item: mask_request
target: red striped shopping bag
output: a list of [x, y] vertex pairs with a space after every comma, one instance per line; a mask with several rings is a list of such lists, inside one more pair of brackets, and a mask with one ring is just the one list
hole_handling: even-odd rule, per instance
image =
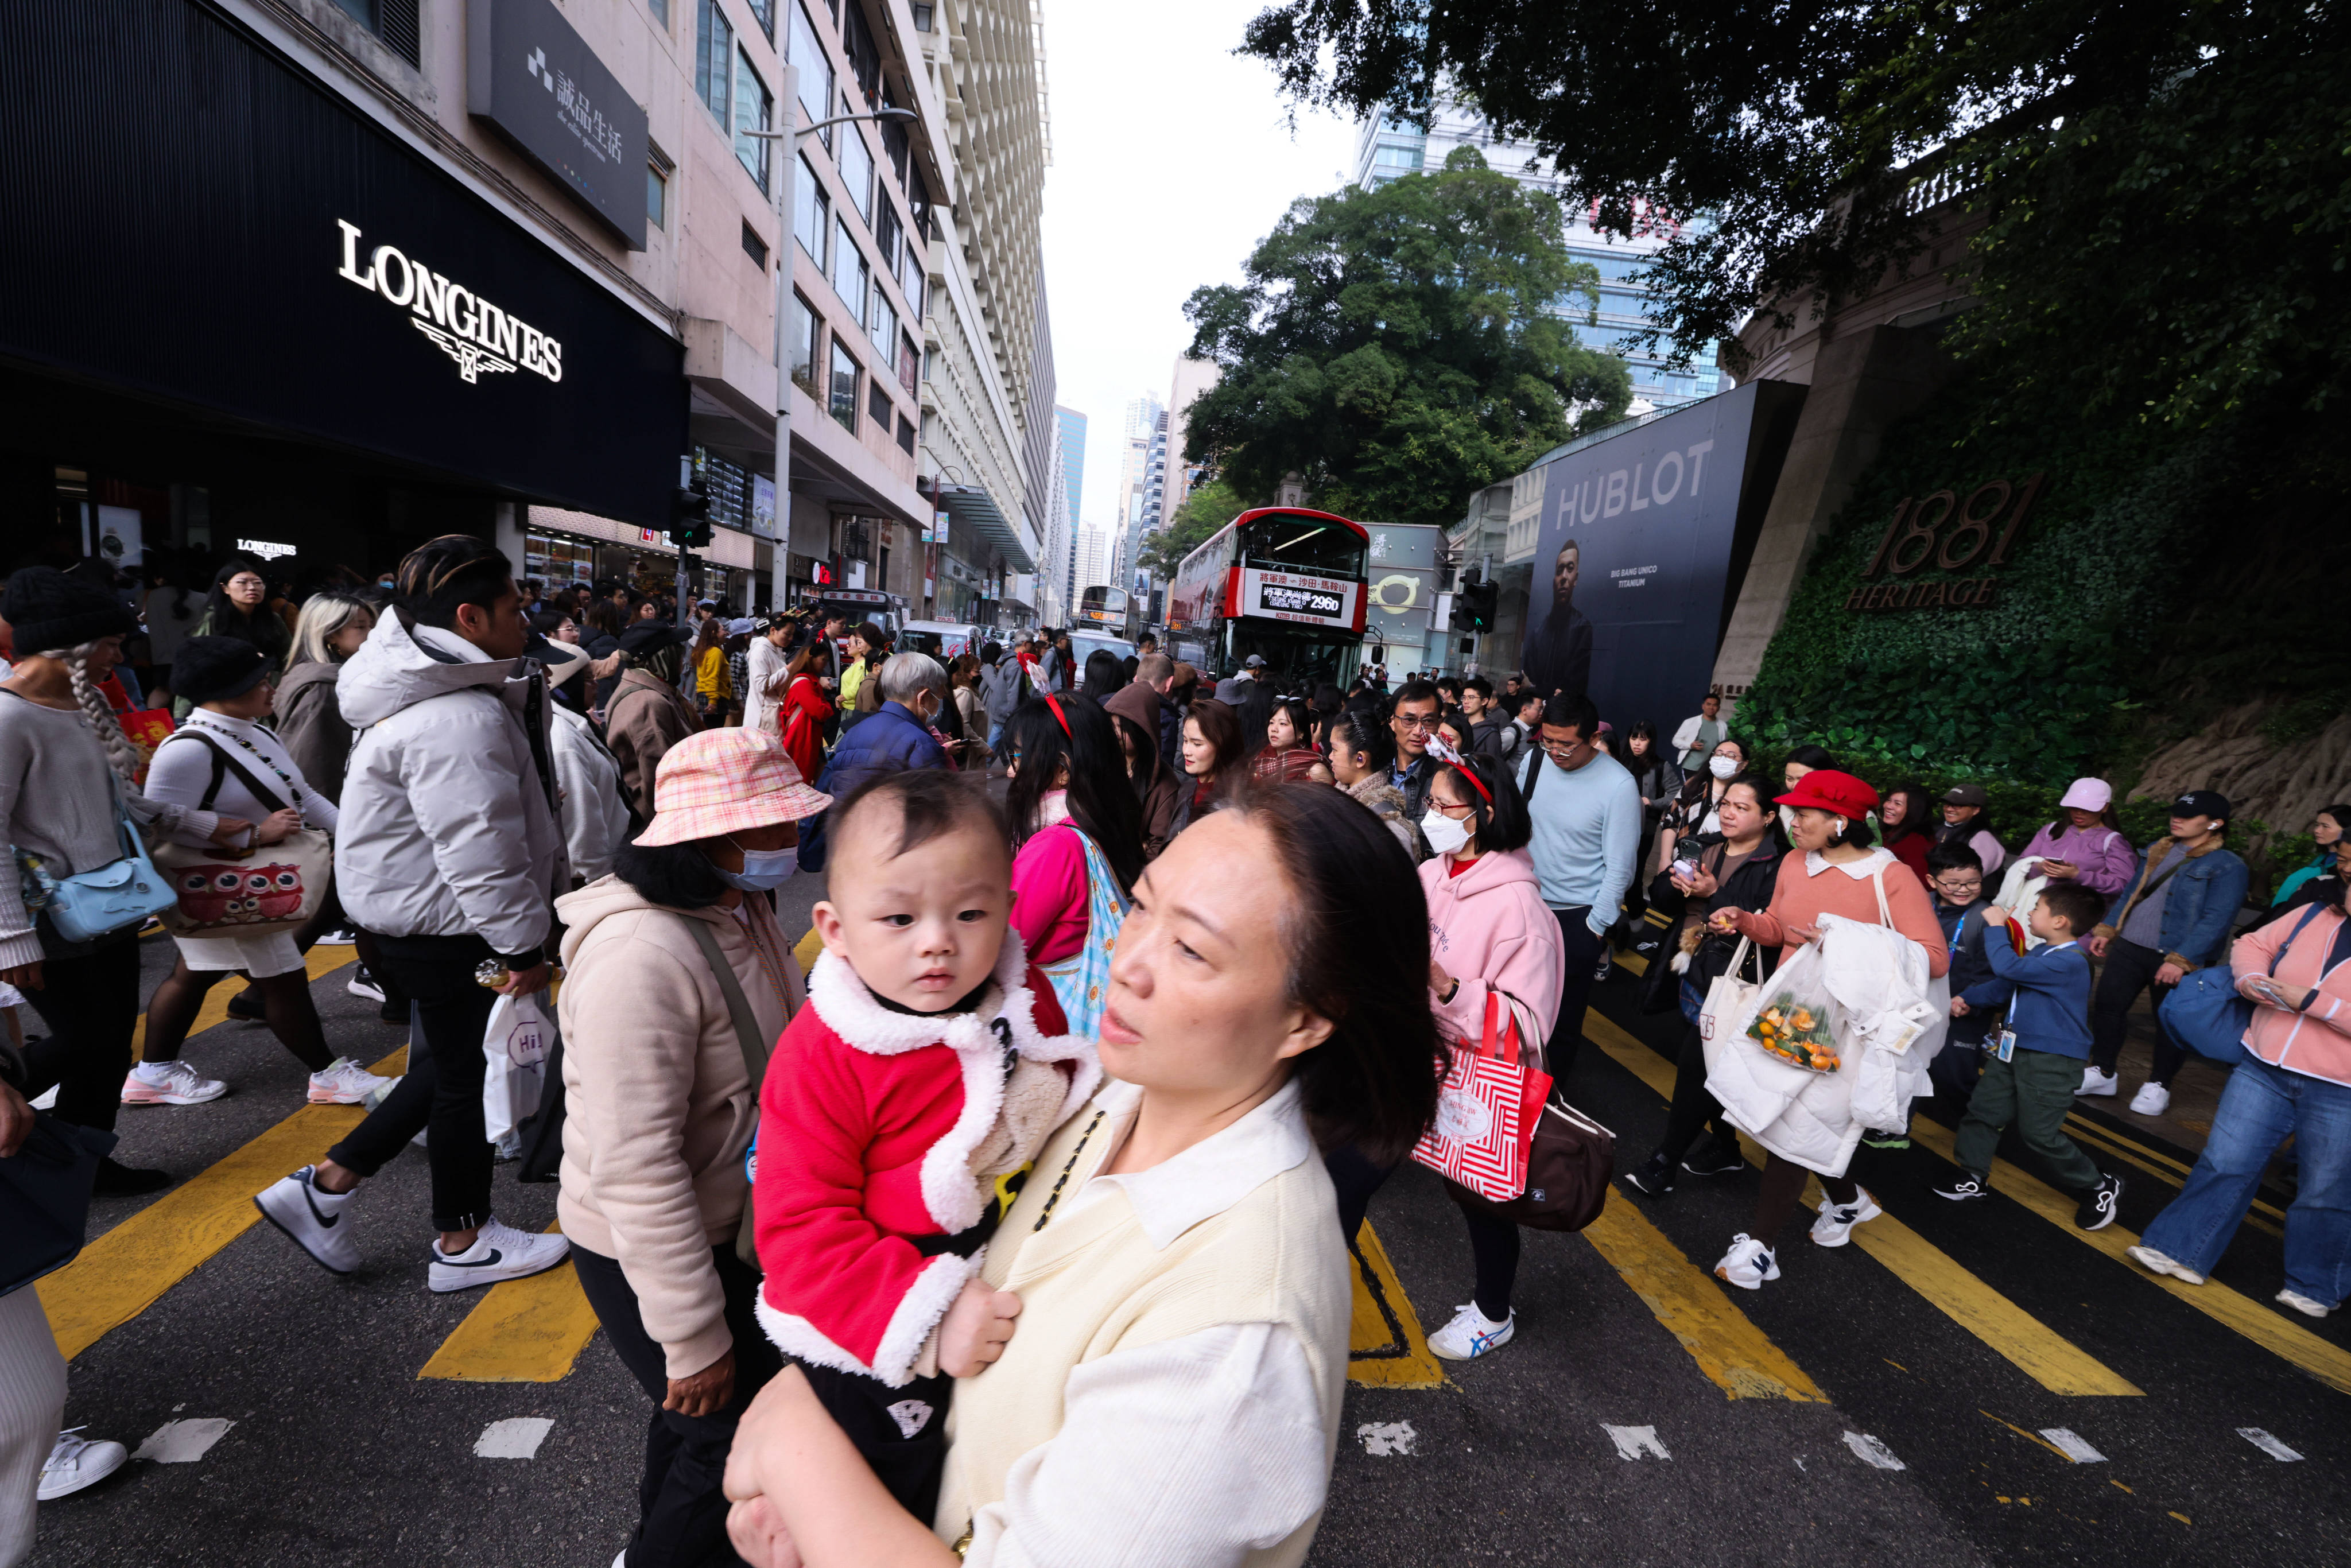
[[1515, 1016], [1489, 990], [1480, 1041], [1452, 1041], [1450, 1065], [1441, 1089], [1436, 1116], [1412, 1151], [1413, 1158], [1494, 1203], [1506, 1203], [1521, 1196], [1527, 1183], [1528, 1157], [1536, 1123], [1552, 1080], [1524, 1062]]

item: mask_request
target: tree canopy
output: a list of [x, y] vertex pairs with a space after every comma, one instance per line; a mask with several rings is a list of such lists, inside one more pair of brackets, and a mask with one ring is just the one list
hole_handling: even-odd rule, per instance
[[2037, 347], [2071, 395], [2198, 424], [2282, 391], [2310, 405], [2340, 392], [2346, 358], [2345, 240], [2351, 235], [2351, 96], [2342, 92], [2347, 24], [2340, 0], [1905, 0], [1874, 7], [1798, 0], [1761, 6], [1701, 0], [1278, 0], [1249, 25], [1241, 51], [1268, 60], [1296, 97], [1356, 115], [1424, 120], [1440, 94], [1466, 100], [1499, 138], [1531, 141], [1556, 168], [1562, 196], [1618, 233], [1688, 218], [1648, 271], [1662, 333], [1682, 352], [1729, 339], [1750, 311], [1860, 293], [1930, 245], [1917, 214], [1949, 191], [1991, 218], [1970, 258], [1983, 305], [1959, 336], [1963, 349]]
[[1619, 418], [1630, 401], [1630, 371], [1620, 356], [1583, 346], [1566, 315], [1595, 309], [1597, 270], [1569, 256], [1558, 203], [1484, 165], [1472, 150], [1460, 149], [1441, 172], [1299, 201], [1248, 258], [1245, 285], [1198, 288], [1185, 306], [1196, 335], [1189, 352], [1222, 367], [1221, 380], [1189, 407], [1186, 457], [1213, 464], [1237, 494], [1271, 495], [1287, 474], [1301, 476], [1317, 507], [1403, 522], [1451, 523], [1469, 493], [1513, 475], [1569, 435], [1574, 418], [1589, 425]]

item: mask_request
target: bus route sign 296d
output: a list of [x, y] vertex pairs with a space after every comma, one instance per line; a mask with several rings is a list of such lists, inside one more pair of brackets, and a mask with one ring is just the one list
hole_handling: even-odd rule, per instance
[[1257, 613], [1280, 619], [1331, 624], [1352, 624], [1359, 584], [1340, 580], [1252, 569], [1244, 573], [1242, 603], [1247, 607], [1245, 613]]

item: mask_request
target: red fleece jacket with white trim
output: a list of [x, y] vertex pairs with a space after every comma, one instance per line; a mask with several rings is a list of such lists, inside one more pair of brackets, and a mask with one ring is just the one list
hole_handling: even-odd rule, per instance
[[[981, 1259], [922, 1255], [910, 1238], [957, 1235], [983, 1219], [994, 1187], [973, 1173], [974, 1153], [988, 1150], [1001, 1166], [1008, 1134], [1017, 1163], [1031, 1161], [1051, 1130], [1096, 1092], [1102, 1078], [1092, 1042], [1064, 1034], [1066, 1021], [1042, 973], [1029, 965], [1019, 935], [1007, 931], [1003, 954], [978, 1006], [970, 1012], [934, 1016], [898, 1012], [882, 1005], [841, 956], [828, 950], [812, 969], [805, 1006], [780, 1034], [763, 1087], [755, 1187], [757, 1251], [765, 1275], [758, 1314], [769, 1337], [788, 1354], [900, 1386], [911, 1381], [932, 1333]], [[1008, 1047], [1027, 1062], [1058, 1064], [1064, 1086], [1046, 1125], [1015, 1130], [1005, 1124]]]

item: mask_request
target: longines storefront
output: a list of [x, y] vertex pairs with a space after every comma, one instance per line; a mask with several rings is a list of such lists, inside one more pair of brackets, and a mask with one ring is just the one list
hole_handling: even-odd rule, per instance
[[[540, 503], [664, 528], [688, 435], [681, 346], [670, 333], [224, 12], [200, 0], [121, 0], [110, 5], [0, 6], [0, 197], [16, 238], [0, 248], [0, 510], [10, 559], [188, 545], [222, 552], [249, 540], [297, 580], [343, 566], [371, 579], [423, 538], [456, 529], [493, 537], [502, 504]], [[157, 66], [127, 92], [114, 77], [126, 37]]]

